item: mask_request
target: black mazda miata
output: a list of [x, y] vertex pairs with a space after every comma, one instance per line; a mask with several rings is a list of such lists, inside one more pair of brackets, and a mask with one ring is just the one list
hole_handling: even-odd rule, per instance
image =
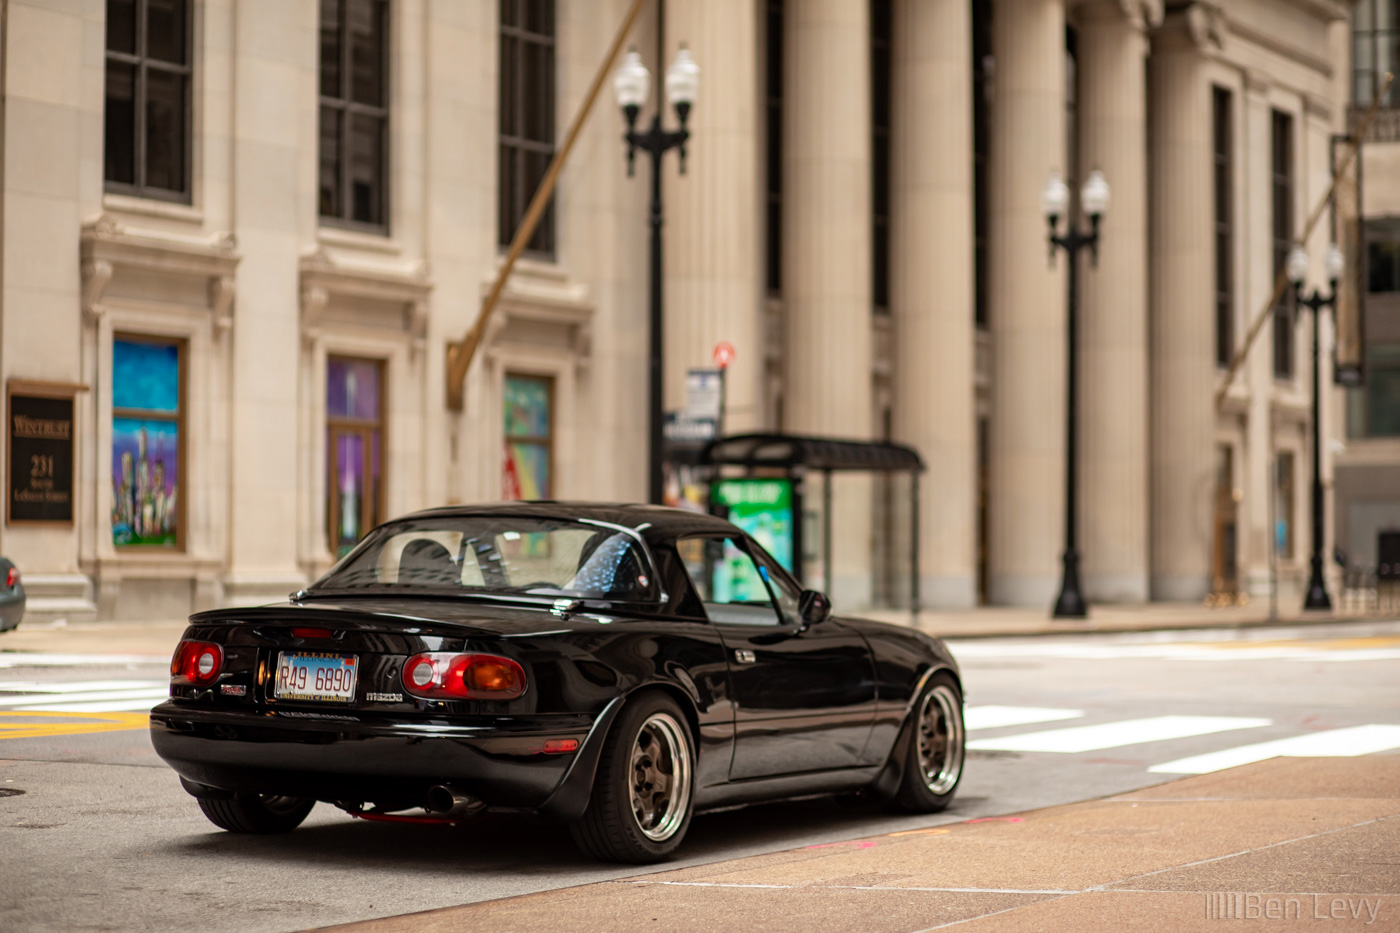
[[421, 511], [378, 527], [318, 582], [276, 605], [193, 615], [171, 662], [171, 698], [151, 711], [152, 743], [214, 824], [235, 832], [270, 833], [293, 830], [320, 800], [367, 819], [453, 822], [485, 809], [529, 811], [569, 823], [579, 847], [600, 859], [640, 863], [662, 860], [679, 847], [694, 813], [746, 803], [815, 794], [861, 792], [922, 813], [947, 807], [960, 781], [964, 757], [963, 697], [957, 664], [941, 641], [909, 628], [832, 616], [827, 596], [801, 586], [750, 537], [718, 517], [652, 506], [536, 501]]

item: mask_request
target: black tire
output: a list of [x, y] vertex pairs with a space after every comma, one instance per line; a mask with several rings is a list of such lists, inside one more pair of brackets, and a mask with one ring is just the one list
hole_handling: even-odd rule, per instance
[[942, 811], [951, 803], [962, 776], [965, 757], [965, 732], [962, 695], [957, 681], [947, 672], [941, 671], [931, 676], [920, 693], [910, 715], [912, 732], [900, 786], [894, 799], [896, 806], [907, 811], [928, 813]]
[[230, 832], [260, 834], [273, 834], [290, 832], [302, 823], [316, 803], [311, 799], [270, 795], [238, 794], [227, 800], [199, 798], [198, 803], [207, 818], [216, 825]]
[[663, 694], [651, 692], [637, 695], [623, 709], [604, 743], [588, 807], [581, 818], [569, 828], [577, 846], [587, 855], [600, 860], [645, 865], [666, 859], [678, 848], [687, 831], [693, 811], [695, 746], [684, 716], [675, 702]]

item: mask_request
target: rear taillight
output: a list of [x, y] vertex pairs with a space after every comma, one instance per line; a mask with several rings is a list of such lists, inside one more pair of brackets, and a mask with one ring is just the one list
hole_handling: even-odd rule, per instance
[[515, 660], [494, 655], [432, 652], [414, 655], [403, 665], [402, 678], [405, 690], [412, 695], [430, 699], [466, 699], [505, 700], [517, 698], [525, 692], [526, 680], [523, 668]]
[[184, 640], [177, 647], [171, 662], [171, 676], [173, 682], [201, 685], [213, 682], [217, 677], [222, 667], [223, 653], [219, 645], [202, 641]]
[[12, 588], [20, 581], [20, 575], [18, 571], [15, 567], [12, 566], [7, 570], [6, 583], [7, 588]]

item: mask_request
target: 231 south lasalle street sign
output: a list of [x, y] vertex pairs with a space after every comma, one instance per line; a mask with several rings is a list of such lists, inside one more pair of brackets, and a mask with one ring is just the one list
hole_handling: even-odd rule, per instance
[[73, 425], [74, 403], [72, 396], [56, 397], [11, 391], [8, 400], [8, 475], [7, 520], [11, 522], [48, 522], [69, 523], [73, 522]]

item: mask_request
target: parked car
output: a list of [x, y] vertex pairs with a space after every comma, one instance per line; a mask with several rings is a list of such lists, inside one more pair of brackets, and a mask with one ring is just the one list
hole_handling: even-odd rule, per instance
[[13, 563], [7, 558], [0, 556], [0, 609], [0, 632], [13, 630], [20, 624], [26, 608], [26, 596], [19, 571]]
[[910, 628], [832, 616], [827, 596], [801, 586], [740, 528], [713, 516], [652, 506], [541, 502], [435, 509], [392, 521], [376, 529], [321, 579], [281, 604], [194, 614], [171, 662], [171, 698], [151, 711], [152, 743], [213, 823], [233, 832], [272, 833], [293, 830], [320, 800], [367, 819], [458, 820], [485, 809], [527, 810], [568, 823], [581, 850], [600, 859], [639, 863], [661, 860], [677, 849], [697, 811], [803, 795], [864, 792], [911, 811], [931, 812], [948, 806], [961, 779], [964, 751], [963, 697], [958, 667], [943, 642]]

